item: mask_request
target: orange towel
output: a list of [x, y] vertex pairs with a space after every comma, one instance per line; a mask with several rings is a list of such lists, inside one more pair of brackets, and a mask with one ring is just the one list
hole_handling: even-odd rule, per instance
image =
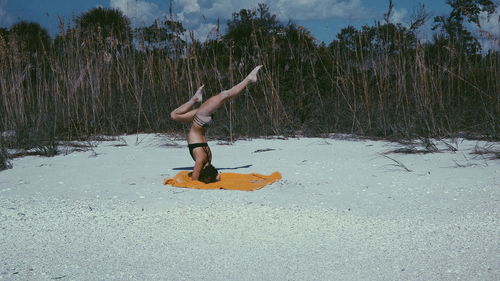
[[191, 178], [188, 171], [182, 171], [172, 178], [164, 179], [164, 185], [171, 185], [177, 187], [181, 187], [199, 189], [223, 189], [232, 190], [251, 191], [259, 189], [282, 178], [280, 172], [275, 172], [268, 176], [254, 173], [248, 174], [226, 173], [220, 173], [220, 181], [212, 183], [206, 184], [202, 182], [193, 180]]

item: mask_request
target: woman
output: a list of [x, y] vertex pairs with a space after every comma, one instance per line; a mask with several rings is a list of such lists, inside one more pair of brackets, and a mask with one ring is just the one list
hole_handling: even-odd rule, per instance
[[187, 102], [171, 112], [171, 118], [176, 121], [183, 122], [192, 122], [191, 128], [188, 135], [188, 146], [191, 156], [195, 162], [191, 177], [194, 180], [198, 180], [207, 183], [219, 181], [218, 171], [211, 165], [212, 155], [205, 136], [206, 129], [213, 123], [211, 115], [228, 100], [237, 95], [251, 83], [257, 82], [257, 74], [262, 66], [261, 64], [253, 69], [251, 73], [242, 81], [228, 90], [223, 91], [202, 103], [198, 109], [193, 109], [194, 105], [202, 102], [203, 85], [198, 89], [193, 97]]

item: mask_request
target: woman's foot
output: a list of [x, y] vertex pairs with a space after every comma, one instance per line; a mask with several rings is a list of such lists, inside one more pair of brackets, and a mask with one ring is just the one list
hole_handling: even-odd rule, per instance
[[196, 102], [200, 102], [200, 104], [203, 100], [203, 91], [204, 85], [202, 85], [202, 86], [198, 88], [198, 89], [192, 98], [193, 101]]
[[257, 74], [260, 69], [263, 65], [258, 65], [260, 66], [255, 67], [251, 72], [246, 78], [247, 79], [250, 81], [254, 83], [257, 82]]

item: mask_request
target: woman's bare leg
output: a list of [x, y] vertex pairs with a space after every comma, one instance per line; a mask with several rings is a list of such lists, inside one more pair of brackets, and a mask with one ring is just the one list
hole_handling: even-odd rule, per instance
[[203, 89], [204, 85], [202, 85], [196, 92], [190, 100], [171, 112], [170, 116], [173, 120], [181, 122], [191, 122], [198, 109], [193, 109], [193, 106], [197, 103], [202, 101], [202, 97]]
[[227, 100], [237, 95], [241, 92], [251, 83], [257, 82], [257, 74], [260, 69], [263, 65], [260, 65], [255, 68], [252, 71], [246, 78], [239, 83], [228, 90], [223, 91], [217, 95], [212, 97], [202, 104], [198, 109], [197, 114], [205, 116], [209, 116], [221, 106]]

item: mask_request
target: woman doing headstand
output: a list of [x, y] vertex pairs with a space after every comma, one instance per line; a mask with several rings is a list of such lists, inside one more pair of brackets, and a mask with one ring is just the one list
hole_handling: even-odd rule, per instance
[[191, 176], [192, 180], [198, 180], [207, 183], [218, 181], [218, 171], [211, 165], [212, 155], [205, 136], [206, 129], [213, 123], [211, 115], [228, 100], [237, 95], [251, 83], [257, 82], [257, 74], [262, 66], [261, 64], [253, 69], [251, 73], [242, 81], [228, 90], [223, 91], [202, 103], [198, 109], [193, 108], [196, 103], [201, 103], [203, 98], [202, 94], [204, 85], [200, 87], [189, 101], [172, 111], [170, 115], [173, 120], [181, 122], [192, 122], [192, 124], [187, 138], [190, 154], [195, 163]]

